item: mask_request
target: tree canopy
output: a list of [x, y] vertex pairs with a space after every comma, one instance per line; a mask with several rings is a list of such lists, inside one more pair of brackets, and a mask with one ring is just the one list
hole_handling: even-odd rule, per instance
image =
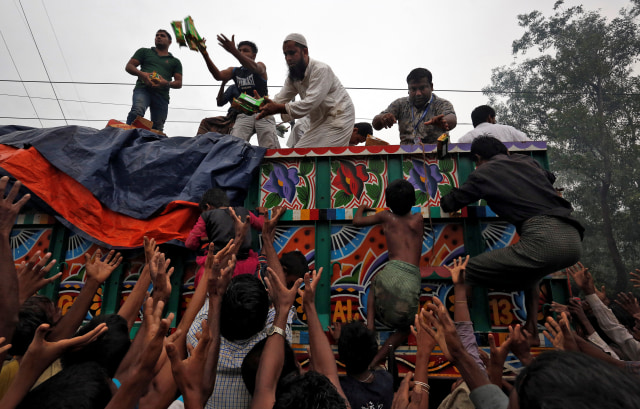
[[583, 263], [598, 273], [598, 277], [610, 273], [608, 282], [614, 284], [617, 291], [625, 289], [628, 282], [628, 272], [640, 266], [640, 144], [639, 134], [640, 104], [640, 78], [636, 72], [640, 56], [640, 0], [634, 0], [610, 22], [597, 11], [587, 11], [581, 6], [565, 8], [562, 1], [556, 2], [553, 16], [545, 16], [538, 11], [518, 16], [519, 24], [526, 32], [512, 44], [515, 61], [512, 65], [495, 68], [492, 73], [491, 85], [483, 89], [496, 109], [499, 121], [521, 129], [534, 139], [548, 141], [552, 170], [558, 174], [560, 183], [565, 189], [565, 197], [574, 205], [576, 217], [582, 221], [587, 229], [584, 244]]

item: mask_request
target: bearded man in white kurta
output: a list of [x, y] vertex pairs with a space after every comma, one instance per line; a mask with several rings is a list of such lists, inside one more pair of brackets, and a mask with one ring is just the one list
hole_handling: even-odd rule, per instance
[[[295, 145], [295, 148], [310, 147], [348, 146], [355, 122], [355, 110], [349, 95], [329, 66], [324, 63], [309, 58], [306, 39], [300, 34], [293, 33], [287, 36], [283, 43], [283, 50], [289, 70], [289, 75], [282, 89], [272, 100], [266, 99], [266, 103], [260, 107], [260, 113], [258, 118], [279, 113], [295, 119], [304, 117], [308, 115], [310, 123], [309, 128]], [[300, 100], [292, 101], [296, 95], [300, 96]]]

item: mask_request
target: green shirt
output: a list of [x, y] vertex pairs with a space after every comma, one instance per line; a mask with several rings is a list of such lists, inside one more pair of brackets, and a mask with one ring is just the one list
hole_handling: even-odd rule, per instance
[[[165, 56], [158, 55], [155, 47], [150, 48], [141, 48], [136, 51], [132, 58], [140, 62], [140, 70], [149, 73], [156, 72], [168, 81], [171, 81], [175, 74], [182, 74], [182, 67], [181, 62], [170, 53]], [[165, 88], [154, 88], [169, 101], [169, 87]], [[143, 88], [147, 86], [139, 78], [136, 83], [136, 88]]]

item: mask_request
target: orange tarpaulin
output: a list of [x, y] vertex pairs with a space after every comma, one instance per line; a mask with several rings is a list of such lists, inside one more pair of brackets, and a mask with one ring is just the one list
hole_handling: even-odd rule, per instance
[[[185, 241], [190, 230], [196, 222], [200, 212], [196, 203], [181, 201], [170, 202], [160, 214], [145, 220], [141, 220], [112, 211], [100, 203], [89, 190], [73, 179], [53, 166], [33, 148], [19, 149], [0, 144], [0, 166], [51, 207], [64, 219], [78, 230], [107, 246], [121, 248], [131, 248], [143, 246], [143, 236], [148, 235], [155, 238], [159, 244], [175, 239]], [[154, 180], [148, 180], [151, 185]]]

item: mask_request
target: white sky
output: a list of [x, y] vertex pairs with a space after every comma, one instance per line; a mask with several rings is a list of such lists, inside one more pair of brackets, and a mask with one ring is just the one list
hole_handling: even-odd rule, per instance
[[[434, 1], [326, 0], [322, 1], [248, 0], [235, 2], [140, 0], [0, 0], [0, 114], [0, 124], [17, 124], [38, 127], [65, 126], [60, 105], [69, 124], [103, 128], [109, 119], [126, 120], [135, 78], [124, 71], [125, 64], [138, 47], [153, 47], [155, 31], [161, 27], [171, 32], [170, 22], [191, 15], [200, 34], [209, 40], [209, 54], [220, 69], [238, 65], [237, 60], [216, 44], [216, 33], [235, 34], [236, 41], [251, 40], [259, 46], [258, 60], [266, 64], [269, 77], [270, 93], [275, 96], [287, 74], [281, 46], [284, 38], [289, 32], [300, 32], [306, 36], [311, 57], [329, 64], [346, 88], [392, 88], [396, 91], [348, 89], [356, 109], [356, 122], [369, 121], [395, 99], [406, 95], [406, 76], [412, 68], [425, 67], [432, 71], [435, 94], [452, 102], [458, 117], [458, 127], [451, 132], [453, 142], [471, 128], [470, 112], [474, 107], [488, 101], [479, 91], [490, 83], [491, 69], [514, 61], [511, 51], [512, 42], [524, 33], [517, 23], [517, 15], [537, 10], [551, 16], [554, 0], [468, 0]], [[219, 83], [212, 78], [200, 54], [178, 46], [175, 39], [169, 51], [182, 61], [184, 77], [182, 89], [172, 91], [165, 132], [170, 136], [194, 136], [201, 118], [225, 114], [226, 108], [217, 108], [215, 101]], [[587, 10], [597, 10], [611, 18], [630, 3], [619, 0], [568, 0], [564, 7], [583, 4]], [[43, 84], [23, 83], [19, 80], [121, 83], [128, 85]], [[374, 134], [396, 145], [399, 141], [397, 127]], [[38, 120], [8, 118], [43, 118]]]

